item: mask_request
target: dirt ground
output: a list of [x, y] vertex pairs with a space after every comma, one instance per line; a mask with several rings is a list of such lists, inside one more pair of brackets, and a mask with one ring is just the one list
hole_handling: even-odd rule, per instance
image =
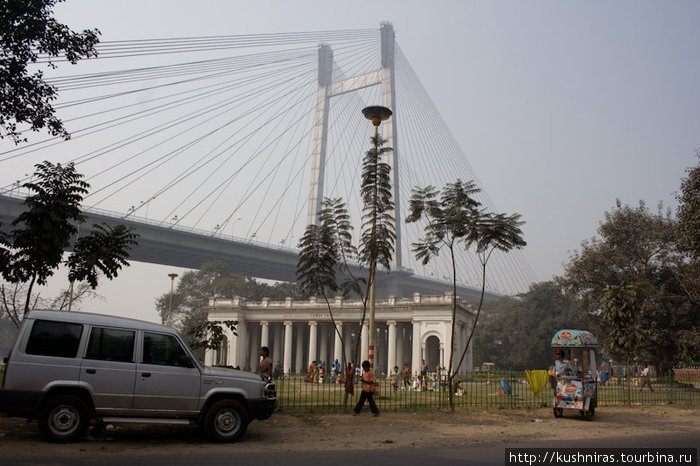
[[0, 417], [0, 458], [4, 454], [15, 454], [25, 451], [40, 451], [48, 456], [57, 455], [130, 453], [135, 454], [162, 453], [166, 448], [168, 453], [207, 451], [227, 451], [250, 452], [259, 451], [278, 452], [326, 449], [339, 450], [363, 448], [372, 449], [485, 444], [503, 444], [564, 439], [622, 437], [626, 436], [700, 432], [700, 407], [655, 406], [639, 407], [599, 407], [594, 422], [587, 421], [572, 413], [567, 413], [562, 419], [554, 419], [551, 409], [531, 409], [474, 411], [462, 411], [452, 414], [439, 412], [385, 413], [374, 419], [367, 411], [357, 417], [347, 414], [314, 414], [296, 415], [276, 413], [269, 420], [252, 422], [242, 440], [232, 445], [210, 444], [194, 427], [127, 425], [113, 426], [101, 435], [91, 434], [87, 440], [76, 444], [60, 445], [45, 443], [37, 430], [36, 422]]

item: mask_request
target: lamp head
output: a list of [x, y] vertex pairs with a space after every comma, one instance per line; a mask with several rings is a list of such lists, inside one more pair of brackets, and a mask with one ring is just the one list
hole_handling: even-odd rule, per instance
[[392, 116], [392, 112], [389, 108], [381, 106], [367, 106], [362, 111], [364, 117], [373, 122], [372, 123], [375, 127], [379, 126], [381, 122], [386, 120]]

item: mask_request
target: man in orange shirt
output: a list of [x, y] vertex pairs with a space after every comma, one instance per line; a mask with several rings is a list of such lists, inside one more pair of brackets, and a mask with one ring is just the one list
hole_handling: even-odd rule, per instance
[[355, 415], [360, 414], [366, 399], [368, 402], [373, 416], [379, 416], [379, 411], [373, 399], [374, 385], [374, 378], [373, 374], [370, 370], [370, 365], [369, 361], [363, 361], [362, 366], [363, 371], [362, 378], [362, 390], [360, 398], [354, 410]]

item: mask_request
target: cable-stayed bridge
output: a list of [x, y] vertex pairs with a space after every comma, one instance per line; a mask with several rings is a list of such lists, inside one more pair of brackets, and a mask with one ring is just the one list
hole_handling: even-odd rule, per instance
[[[439, 293], [448, 289], [451, 270], [447, 257], [440, 257], [423, 266], [411, 254], [411, 243], [421, 236], [424, 225], [403, 222], [412, 187], [432, 185], [439, 188], [458, 179], [475, 181], [482, 190], [478, 199], [489, 209], [495, 210], [469, 163], [396, 42], [392, 25], [384, 23], [379, 29], [110, 42], [99, 45], [100, 58], [83, 61], [76, 66], [61, 66], [47, 77], [60, 90], [56, 108], [73, 137], [70, 141], [38, 136], [18, 147], [5, 140], [0, 146], [0, 214], [4, 229], [18, 210], [22, 183], [28, 180], [38, 161], [73, 162], [92, 187], [84, 205], [92, 224], [101, 221], [130, 224], [141, 235], [139, 248], [131, 254], [134, 260], [194, 268], [206, 260], [225, 259], [235, 270], [261, 278], [293, 281], [297, 255], [294, 248], [323, 197], [341, 198], [346, 202], [359, 237], [361, 216], [360, 183], [362, 154], [369, 149], [373, 128], [361, 113], [361, 108], [378, 103], [390, 107], [395, 114], [379, 129], [394, 150], [391, 159], [400, 240], [391, 273], [386, 276], [384, 294]], [[487, 286], [493, 293], [511, 294], [526, 290], [534, 275], [519, 250], [495, 256], [489, 264]], [[461, 295], [467, 297], [481, 284], [481, 266], [473, 252], [462, 251], [456, 264]]]

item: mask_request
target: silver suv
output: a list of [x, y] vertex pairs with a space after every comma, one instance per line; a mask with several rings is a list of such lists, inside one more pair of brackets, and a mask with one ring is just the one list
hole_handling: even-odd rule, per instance
[[8, 359], [0, 397], [0, 411], [12, 416], [38, 420], [39, 429], [47, 439], [60, 442], [74, 441], [83, 437], [91, 421], [102, 423], [154, 423], [199, 424], [212, 440], [221, 442], [237, 440], [244, 433], [250, 421], [268, 419], [276, 407], [275, 383], [263, 381], [259, 375], [230, 369], [202, 367], [177, 331], [164, 326], [130, 319], [84, 313], [52, 311], [33, 311], [25, 318]]

